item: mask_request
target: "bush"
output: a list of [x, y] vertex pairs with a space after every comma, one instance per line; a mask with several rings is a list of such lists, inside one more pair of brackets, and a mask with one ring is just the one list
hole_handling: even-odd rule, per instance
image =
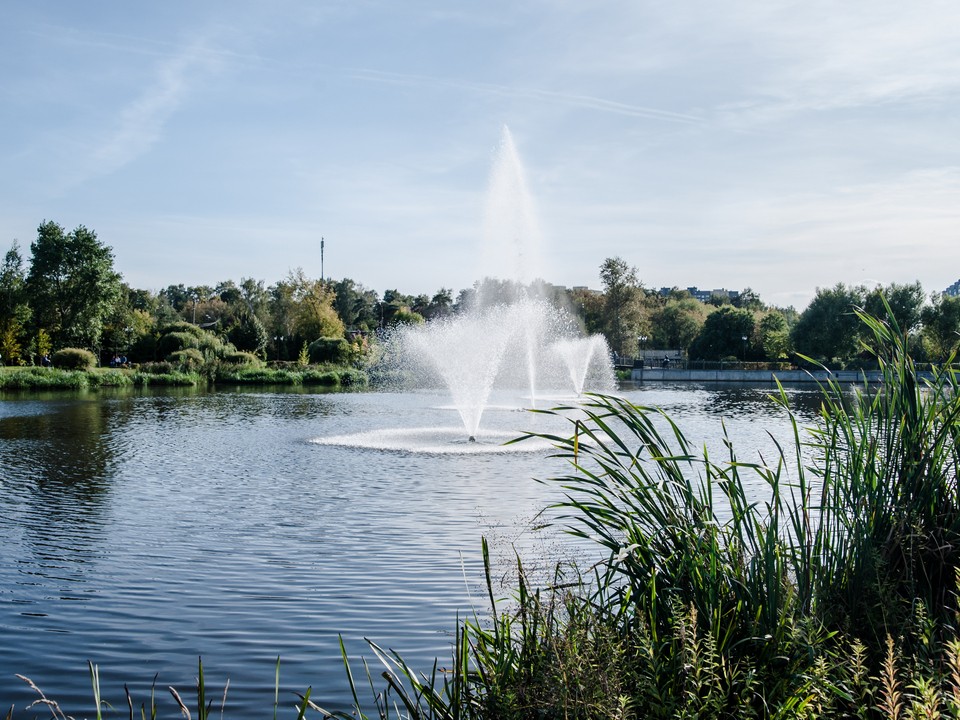
[[307, 370], [302, 373], [302, 383], [305, 385], [313, 385], [326, 386], [330, 387], [339, 385], [339, 376], [337, 372], [330, 370], [325, 371], [315, 370]]
[[215, 380], [219, 383], [268, 385], [295, 385], [300, 383], [300, 373], [283, 370], [273, 370], [264, 368], [244, 367], [230, 368], [223, 365], [217, 372]]
[[203, 367], [205, 360], [203, 355], [197, 348], [188, 348], [171, 353], [168, 357], [169, 361], [179, 368], [182, 371], [196, 371]]
[[185, 321], [176, 321], [163, 326], [160, 330], [161, 335], [176, 333], [184, 333], [192, 335], [199, 339], [208, 333], [198, 326]]
[[168, 374], [174, 372], [176, 368], [175, 368], [174, 364], [168, 361], [163, 361], [159, 362], [150, 362], [141, 364], [138, 369], [141, 373], [150, 374]]
[[254, 354], [249, 352], [237, 351], [225, 353], [222, 358], [222, 362], [229, 365], [257, 367], [263, 367], [263, 362]]
[[342, 365], [349, 363], [353, 353], [352, 346], [343, 338], [322, 337], [310, 344], [308, 348], [309, 361], [314, 364], [327, 363]]
[[[155, 371], [145, 372], [141, 371], [136, 373], [133, 378], [134, 383], [138, 386], [144, 387], [151, 386], [197, 386], [200, 382], [200, 376], [196, 373], [192, 372], [186, 373], [173, 370], [169, 372], [159, 372]], [[162, 365], [160, 362], [154, 365]]]
[[158, 339], [152, 334], [148, 333], [138, 337], [131, 345], [127, 354], [131, 362], [148, 362], [155, 359], [158, 347]]
[[91, 387], [123, 387], [132, 386], [134, 382], [133, 378], [129, 372], [113, 369], [103, 370], [103, 371], [90, 374], [89, 381]]
[[161, 357], [168, 358], [172, 353], [192, 348], [198, 348], [200, 344], [199, 338], [195, 335], [187, 332], [170, 332], [161, 336], [157, 345], [157, 351]]
[[88, 370], [96, 367], [97, 363], [95, 355], [91, 352], [87, 350], [78, 348], [65, 348], [55, 352], [50, 359], [53, 367], [61, 369], [84, 370]]
[[367, 375], [364, 371], [353, 368], [346, 368], [339, 371], [339, 385], [346, 387], [366, 387], [369, 383], [369, 379]]

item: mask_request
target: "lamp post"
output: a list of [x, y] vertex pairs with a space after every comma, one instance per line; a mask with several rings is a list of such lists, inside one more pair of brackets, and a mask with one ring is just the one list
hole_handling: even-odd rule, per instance
[[745, 334], [741, 338], [743, 345], [743, 351], [741, 360], [745, 362], [747, 343], [748, 338]]
[[641, 335], [637, 337], [638, 343], [638, 350], [641, 360], [645, 359], [645, 344], [648, 339], [647, 335]]

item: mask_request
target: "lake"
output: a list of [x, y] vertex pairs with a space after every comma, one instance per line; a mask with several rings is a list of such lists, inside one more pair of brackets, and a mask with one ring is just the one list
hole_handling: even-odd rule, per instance
[[[229, 680], [228, 716], [260, 719], [272, 708], [276, 659], [280, 657], [281, 706], [290, 706], [309, 685], [318, 704], [332, 710], [346, 707], [349, 697], [339, 652], [339, 634], [352, 655], [372, 658], [364, 637], [400, 652], [413, 666], [428, 670], [435, 656], [446, 662], [457, 614], [486, 613], [480, 552], [480, 537], [489, 537], [500, 570], [508, 577], [514, 546], [533, 563], [584, 551], [558, 530], [532, 531], [536, 515], [559, 496], [556, 487], [534, 481], [566, 471], [542, 446], [504, 453], [495, 444], [524, 430], [567, 429], [554, 418], [521, 411], [517, 400], [499, 399], [484, 415], [479, 445], [466, 443], [444, 395], [430, 392], [321, 394], [309, 391], [219, 390], [214, 392], [174, 391], [4, 396], [0, 409], [0, 703], [16, 705], [15, 719], [36, 696], [14, 673], [29, 676], [70, 715], [93, 714], [86, 660], [99, 664], [103, 697], [122, 710], [126, 682], [137, 705], [147, 701], [155, 674], [160, 712], [174, 712], [167, 685], [189, 697], [201, 655], [211, 697]], [[767, 399], [768, 387], [644, 386], [621, 391], [634, 402], [666, 408], [697, 447], [705, 444], [721, 459], [721, 419], [745, 460], [774, 447], [767, 433], [791, 442], [786, 416]], [[810, 418], [817, 407], [816, 390], [789, 389], [797, 411]]]

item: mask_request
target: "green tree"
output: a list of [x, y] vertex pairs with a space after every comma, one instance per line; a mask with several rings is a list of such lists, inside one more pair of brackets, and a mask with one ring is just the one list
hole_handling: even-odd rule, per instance
[[762, 316], [758, 323], [754, 341], [754, 345], [761, 350], [766, 359], [772, 361], [778, 361], [788, 357], [790, 350], [790, 335], [787, 320], [781, 312], [773, 310]]
[[903, 333], [908, 334], [919, 326], [921, 319], [921, 312], [925, 299], [925, 295], [921, 283], [917, 282], [904, 285], [893, 283], [884, 288], [877, 287], [866, 295], [864, 309], [869, 314], [878, 318], [886, 318], [888, 314], [883, 302], [885, 298], [893, 316]]
[[356, 330], [367, 331], [376, 328], [379, 323], [379, 315], [377, 310], [378, 296], [376, 292], [368, 289], [348, 277], [332, 284], [332, 288], [335, 294], [334, 307], [339, 317], [347, 328]]
[[765, 305], [761, 300], [758, 294], [748, 287], [739, 293], [737, 297], [732, 302], [735, 307], [753, 311], [761, 311], [765, 309]]
[[26, 273], [18, 242], [14, 241], [4, 258], [3, 264], [0, 268], [0, 354], [5, 364], [19, 364], [23, 359], [23, 345], [26, 333], [26, 325], [30, 318], [31, 312], [27, 300]]
[[50, 221], [39, 225], [37, 240], [31, 244], [31, 266], [27, 279], [27, 286], [34, 313], [34, 325], [48, 330], [55, 346], [98, 347], [104, 322], [120, 295], [122, 278], [113, 268], [113, 256], [111, 248], [99, 242], [95, 233], [81, 225], [68, 234], [60, 225]]
[[653, 313], [651, 319], [651, 346], [663, 349], [677, 349], [688, 350], [703, 326], [708, 311], [704, 304], [687, 295], [678, 299], [668, 298], [665, 304]]
[[817, 289], [814, 299], [801, 314], [791, 333], [791, 340], [796, 352], [821, 361], [837, 360], [842, 362], [851, 358], [858, 353], [861, 324], [853, 309], [864, 306], [865, 290], [861, 287], [848, 288], [840, 282], [832, 289]]
[[605, 259], [600, 269], [600, 277], [604, 290], [603, 326], [609, 345], [614, 352], [627, 355], [633, 354], [636, 346], [636, 338], [642, 315], [640, 302], [641, 292], [636, 269], [630, 266], [619, 256]]
[[924, 307], [921, 314], [923, 326], [922, 332], [923, 344], [931, 360], [938, 361], [946, 360], [952, 352], [957, 351], [960, 343], [960, 297], [934, 293], [931, 297], [931, 305]]
[[259, 318], [253, 313], [245, 309], [239, 313], [227, 334], [228, 339], [238, 350], [259, 354], [264, 352], [268, 343], [268, 333]]
[[577, 288], [570, 291], [568, 299], [568, 305], [578, 318], [585, 333], [589, 335], [603, 333], [603, 297], [601, 293], [585, 288]]
[[335, 296], [333, 290], [326, 282], [307, 278], [302, 269], [298, 268], [289, 274], [287, 280], [292, 290], [292, 331], [298, 342], [311, 342], [321, 337], [343, 337], [345, 329], [344, 325], [333, 306]]
[[690, 347], [690, 354], [693, 358], [709, 360], [719, 360], [730, 356], [745, 360], [754, 331], [755, 320], [752, 312], [729, 305], [724, 305], [708, 315], [700, 332]]

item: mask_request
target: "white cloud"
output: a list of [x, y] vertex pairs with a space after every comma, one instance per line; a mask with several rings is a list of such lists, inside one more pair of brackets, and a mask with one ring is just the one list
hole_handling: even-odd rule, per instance
[[142, 93], [118, 112], [115, 125], [107, 136], [93, 149], [88, 167], [93, 174], [100, 175], [110, 174], [130, 163], [149, 151], [162, 137], [165, 126], [197, 81], [218, 64], [218, 55], [209, 51], [202, 41], [196, 41], [187, 45], [174, 55], [163, 59], [156, 69], [154, 77], [147, 82]]

